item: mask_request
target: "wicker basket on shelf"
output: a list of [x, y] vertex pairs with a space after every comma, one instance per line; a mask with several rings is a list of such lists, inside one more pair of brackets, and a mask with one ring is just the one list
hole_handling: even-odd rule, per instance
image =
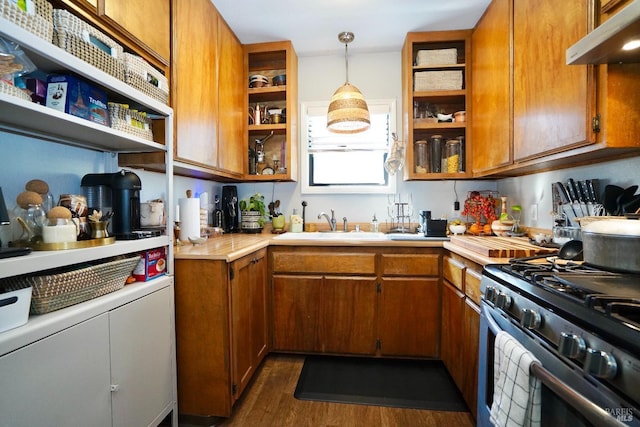
[[435, 65], [440, 65], [457, 64], [457, 48], [450, 48], [448, 49], [438, 49], [418, 50], [416, 57], [416, 66]]
[[165, 104], [168, 104], [169, 87], [167, 78], [159, 71], [146, 62], [143, 58], [129, 53], [124, 53], [125, 82], [149, 96]]
[[28, 286], [32, 286], [32, 295], [30, 313], [35, 314], [43, 314], [96, 298], [123, 288], [126, 280], [139, 261], [139, 257], [135, 256], [92, 265], [53, 270], [46, 272], [41, 272], [34, 275], [19, 276], [0, 280], [0, 287], [9, 290], [21, 289]]
[[415, 72], [414, 77], [415, 80], [414, 85], [414, 91], [456, 90], [462, 89], [463, 83], [463, 78], [462, 71], [458, 70], [453, 70], [449, 71], [429, 71]]
[[110, 124], [111, 128], [125, 132], [146, 140], [153, 141], [152, 123], [150, 118], [144, 114], [134, 110], [129, 109], [127, 105], [109, 102], [108, 106], [110, 118]]
[[0, 93], [4, 93], [30, 102], [32, 101], [28, 93], [21, 89], [17, 87], [0, 80]]
[[123, 48], [113, 40], [101, 32], [65, 10], [55, 9], [53, 13], [54, 30], [53, 35], [53, 43], [59, 47], [120, 80], [124, 81]]
[[19, 26], [45, 40], [51, 43], [53, 34], [53, 25], [52, 16], [53, 6], [45, 0], [33, 0], [35, 8], [35, 13], [28, 13], [19, 8], [14, 1], [8, 0], [0, 0], [0, 16], [5, 19]]

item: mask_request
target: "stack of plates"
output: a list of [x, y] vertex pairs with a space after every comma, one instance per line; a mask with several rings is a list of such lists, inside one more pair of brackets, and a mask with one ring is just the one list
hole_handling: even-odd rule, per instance
[[251, 75], [249, 79], [249, 87], [254, 88], [263, 87], [268, 85], [269, 84], [269, 80], [266, 76], [258, 74], [254, 75]]

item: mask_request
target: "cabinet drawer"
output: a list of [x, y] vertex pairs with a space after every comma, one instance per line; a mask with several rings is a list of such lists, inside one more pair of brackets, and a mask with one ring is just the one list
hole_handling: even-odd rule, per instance
[[367, 253], [355, 254], [344, 252], [334, 253], [330, 254], [318, 252], [304, 251], [296, 252], [277, 252], [273, 253], [272, 266], [274, 272], [301, 273], [344, 274], [375, 274], [375, 253]]
[[443, 277], [449, 282], [457, 288], [462, 291], [464, 290], [463, 283], [463, 277], [465, 270], [465, 266], [461, 263], [449, 257], [443, 257]]
[[480, 305], [480, 286], [481, 274], [477, 272], [467, 269], [465, 272], [465, 294], [473, 300], [476, 304]]
[[440, 255], [436, 254], [382, 254], [382, 274], [386, 276], [392, 275], [399, 276], [439, 276], [439, 261]]

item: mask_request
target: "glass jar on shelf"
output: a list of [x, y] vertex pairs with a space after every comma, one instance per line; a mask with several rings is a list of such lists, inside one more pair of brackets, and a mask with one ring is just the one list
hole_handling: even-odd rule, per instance
[[451, 139], [446, 142], [445, 149], [443, 167], [447, 166], [445, 171], [444, 169], [443, 172], [452, 173], [457, 173], [462, 171], [461, 166], [461, 160], [462, 156], [460, 140], [456, 139]]
[[433, 135], [430, 140], [430, 172], [435, 173], [441, 173], [442, 169], [442, 135]]
[[430, 171], [428, 146], [426, 140], [419, 140], [414, 143], [414, 167], [415, 173], [427, 173]]

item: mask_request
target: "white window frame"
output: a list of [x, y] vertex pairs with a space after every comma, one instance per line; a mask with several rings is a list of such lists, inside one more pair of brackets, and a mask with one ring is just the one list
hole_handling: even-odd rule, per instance
[[[348, 186], [334, 185], [312, 186], [309, 184], [310, 180], [309, 160], [308, 113], [309, 109], [323, 108], [327, 112], [330, 101], [311, 101], [301, 103], [301, 124], [300, 137], [301, 145], [300, 150], [301, 192], [304, 194], [391, 194], [395, 192], [396, 186], [397, 174], [388, 176], [387, 185], [352, 185]], [[395, 99], [382, 99], [378, 100], [367, 100], [367, 105], [372, 106], [388, 108], [389, 118], [389, 132], [388, 142], [389, 146], [393, 142], [391, 135], [396, 132], [396, 103]], [[383, 163], [379, 167], [384, 168]]]

